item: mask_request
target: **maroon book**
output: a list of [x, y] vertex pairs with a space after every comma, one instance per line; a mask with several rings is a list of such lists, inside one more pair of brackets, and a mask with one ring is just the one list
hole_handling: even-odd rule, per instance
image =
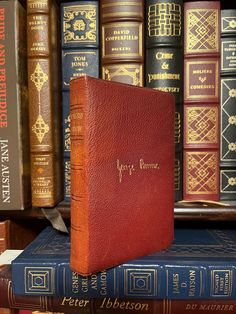
[[186, 200], [198, 200], [219, 201], [219, 196], [219, 96], [219, 72], [220, 50], [220, 1], [201, 1], [195, 2], [186, 2], [184, 6], [185, 32], [184, 57], [184, 159], [183, 198]]
[[81, 274], [90, 274], [117, 265], [121, 263], [165, 248], [171, 244], [173, 235], [174, 155], [174, 97], [170, 94], [150, 89], [88, 77], [72, 80], [70, 85], [71, 121], [71, 268]]

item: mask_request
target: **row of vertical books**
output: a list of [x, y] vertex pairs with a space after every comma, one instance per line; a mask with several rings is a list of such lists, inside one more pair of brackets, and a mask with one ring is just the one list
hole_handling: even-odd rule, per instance
[[[97, 35], [90, 40], [84, 36], [73, 35], [72, 26], [80, 15], [86, 5], [80, 2], [78, 5], [65, 3], [62, 7], [62, 20], [63, 28], [62, 37], [63, 47], [78, 46], [77, 55], [75, 50], [70, 52], [65, 47], [65, 56], [62, 49], [62, 72], [64, 61], [66, 65], [64, 82], [69, 82], [70, 78], [86, 73], [106, 79], [170, 92], [174, 94], [176, 102], [175, 135], [176, 156], [175, 161], [175, 200], [179, 201], [183, 199], [189, 201], [203, 200], [210, 201], [231, 201], [235, 199], [235, 171], [233, 166], [235, 157], [234, 142], [235, 131], [234, 126], [233, 97], [234, 83], [233, 76], [235, 64], [234, 49], [235, 33], [234, 20], [235, 10], [221, 10], [220, 2], [196, 2], [184, 3], [178, 0], [171, 4], [167, 1], [130, 2], [126, 6], [117, 1], [111, 3], [104, 1], [99, 6], [95, 2], [93, 10], [96, 23], [88, 22], [92, 27], [92, 33]], [[69, 163], [68, 127], [69, 119], [67, 110], [65, 114], [64, 149], [67, 153], [65, 178], [70, 179], [68, 161]], [[88, 54], [83, 56], [85, 68], [81, 68], [82, 62], [76, 64], [75, 59], [79, 60], [82, 53]], [[70, 185], [69, 180], [65, 190], [66, 198], [70, 199]], [[91, 61], [91, 46], [93, 46], [94, 62]], [[230, 86], [226, 85], [225, 74], [231, 82]], [[64, 103], [63, 108], [69, 108], [67, 99]]]
[[[53, 207], [63, 199], [63, 184], [64, 186], [64, 200], [70, 201], [70, 130], [69, 83], [72, 78], [87, 75], [149, 88], [170, 92], [175, 96], [175, 201], [205, 201], [231, 201], [235, 199], [235, 125], [234, 121], [235, 27], [235, 10], [221, 10], [220, 3], [215, 1], [189, 2], [176, 1], [172, 3], [165, 1], [130, 1], [126, 4], [116, 1], [86, 1], [57, 3], [45, 1], [40, 4], [33, 0], [27, 2], [27, 20], [25, 9], [17, 2], [2, 2], [2, 18], [5, 22], [1, 29], [1, 70], [2, 74], [1, 97], [1, 158], [2, 178], [0, 187], [1, 191], [1, 209], [21, 209], [31, 207]], [[14, 101], [19, 107], [13, 108], [9, 105]], [[10, 36], [5, 36], [5, 31], [10, 28]], [[11, 54], [14, 45], [15, 56]]]

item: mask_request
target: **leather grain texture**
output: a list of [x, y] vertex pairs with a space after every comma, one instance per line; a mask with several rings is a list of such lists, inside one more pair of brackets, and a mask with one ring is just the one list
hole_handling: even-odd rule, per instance
[[35, 1], [27, 1], [27, 33], [28, 73], [29, 103], [31, 170], [32, 205], [36, 207], [53, 207], [63, 199], [62, 161], [61, 124], [61, 74], [59, 46], [59, 37], [60, 33], [59, 24], [59, 11], [58, 4], [53, 0], [47, 0], [40, 5]]
[[219, 107], [220, 98], [220, 1], [191, 1], [184, 3], [184, 26], [185, 24], [184, 41], [184, 126], [183, 135], [184, 139], [183, 176], [183, 198], [186, 200], [206, 200], [219, 201], [219, 146], [220, 138], [219, 134], [220, 126], [220, 105]]
[[167, 247], [172, 242], [173, 234], [174, 164], [174, 97], [170, 94], [146, 88], [142, 88], [115, 82], [111, 82], [86, 76], [71, 81], [70, 89], [71, 119], [71, 266], [73, 270], [81, 274], [90, 274]]
[[101, 54], [102, 78], [111, 81], [115, 81], [130, 84], [137, 86], [143, 86], [144, 80], [143, 64], [144, 64], [144, 0], [133, 0], [125, 2], [117, 0], [102, 0], [100, 3], [101, 42]]

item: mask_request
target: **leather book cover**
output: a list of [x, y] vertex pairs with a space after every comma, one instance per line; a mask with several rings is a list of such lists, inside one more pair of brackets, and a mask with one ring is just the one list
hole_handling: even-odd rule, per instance
[[95, 314], [133, 313], [137, 313], [164, 314], [188, 314], [191, 310], [191, 313], [201, 313], [205, 310], [206, 312], [215, 314], [215, 311], [228, 311], [233, 314], [236, 309], [236, 301], [230, 300], [170, 300], [164, 299], [160, 300], [156, 300], [124, 298], [109, 298], [105, 297], [101, 299], [91, 299], [63, 296], [59, 297], [55, 296], [19, 296], [13, 294], [12, 287], [11, 265], [5, 265], [0, 268], [0, 307], [4, 307], [4, 310], [17, 309], [19, 310], [20, 314], [26, 314], [39, 313], [39, 311], [48, 311], [64, 313]]
[[70, 89], [71, 127], [71, 239], [72, 246], [71, 255], [71, 266], [74, 271], [83, 274], [89, 274], [118, 264], [133, 258], [147, 254], [165, 247], [171, 243], [173, 234], [173, 199], [174, 177], [174, 97], [170, 94], [146, 88], [142, 88], [85, 76], [71, 81]]
[[220, 52], [220, 1], [190, 1], [184, 3], [184, 23], [185, 27], [184, 38], [184, 53], [186, 57], [188, 55], [198, 57], [201, 53], [201, 55], [214, 56], [219, 56]]
[[184, 44], [184, 127], [183, 135], [184, 142], [184, 153], [183, 168], [184, 172], [183, 181], [184, 190], [183, 197], [186, 200], [204, 200], [219, 201], [219, 158], [220, 136], [220, 29], [220, 1], [191, 1], [184, 4], [185, 37]]
[[235, 18], [236, 16], [236, 9], [222, 9], [221, 12], [221, 37], [228, 37], [235, 36], [236, 32], [235, 22], [236, 22]]
[[132, 0], [125, 3], [118, 0], [101, 0], [100, 5], [101, 42], [101, 72], [102, 78], [111, 81], [116, 81], [142, 87], [144, 83], [143, 79], [144, 71], [143, 67], [144, 57], [144, 1], [140, 0], [136, 1]]
[[221, 128], [220, 137], [220, 199], [225, 201], [236, 200], [236, 125], [236, 107], [235, 109], [236, 85], [236, 30], [235, 26], [236, 22], [236, 9], [221, 10], [221, 66], [220, 70], [221, 80], [221, 86], [220, 117], [221, 119], [220, 124]]
[[145, 59], [145, 86], [151, 88], [172, 93], [175, 97], [175, 156], [175, 202], [183, 199], [183, 184], [182, 180], [183, 172], [183, 159], [182, 155], [183, 149], [183, 32], [183, 0], [177, 0], [173, 1], [165, 0], [147, 0], [145, 3], [146, 14], [145, 19], [146, 30], [145, 35], [146, 42]]
[[[236, 235], [236, 230], [232, 228], [225, 229], [219, 228], [174, 228], [174, 241], [169, 248], [126, 262], [115, 267], [103, 270], [90, 276], [82, 276], [72, 270], [69, 263], [71, 247], [70, 234], [60, 232], [48, 225], [25, 250], [11, 262], [13, 291], [16, 296], [20, 295], [31, 296], [64, 296], [83, 299], [128, 298], [159, 300], [163, 299], [192, 301], [215, 300], [223, 299], [229, 301], [235, 300], [236, 291], [235, 287]], [[111, 242], [110, 237], [106, 237], [106, 244]], [[155, 237], [151, 242], [158, 242], [159, 238]], [[122, 250], [127, 250], [128, 246], [128, 241]], [[140, 229], [135, 240], [139, 240]], [[107, 230], [103, 224], [102, 231]]]
[[168, 0], [147, 0], [145, 6], [146, 4], [146, 26], [147, 24], [146, 33], [146, 45], [148, 48], [152, 47], [161, 46], [174, 46], [179, 47], [183, 45], [183, 0], [176, 0], [172, 1]]
[[31, 206], [30, 179], [29, 137], [29, 131], [28, 127], [29, 113], [27, 78], [26, 39], [25, 35], [26, 31], [26, 11], [19, 2], [15, 1], [0, 1], [0, 8], [1, 31], [0, 42], [0, 126], [1, 130], [0, 147], [0, 210], [21, 210]]
[[62, 78], [62, 109], [63, 131], [63, 147], [64, 169], [64, 200], [69, 203], [70, 200], [70, 119], [69, 84], [71, 79], [82, 76], [86, 74], [95, 77], [99, 77], [99, 6], [98, 1], [75, 1], [73, 2], [65, 2], [61, 3], [61, 56]]
[[30, 139], [31, 161], [31, 176], [32, 198], [32, 205], [36, 207], [53, 207], [63, 199], [62, 162], [61, 123], [61, 83], [59, 51], [59, 10], [56, 3], [52, 0], [45, 0], [41, 1], [35, 0], [27, 0], [27, 38], [28, 44], [27, 48], [28, 54], [28, 72], [30, 119]]

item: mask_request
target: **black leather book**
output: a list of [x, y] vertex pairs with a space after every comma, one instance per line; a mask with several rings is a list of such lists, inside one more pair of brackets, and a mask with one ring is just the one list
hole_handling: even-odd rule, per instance
[[183, 134], [183, 0], [177, 0], [171, 1], [169, 0], [146, 0], [146, 50], [145, 73], [145, 86], [167, 92], [171, 92], [175, 97], [176, 102], [175, 127], [175, 201], [178, 201], [182, 199], [182, 176], [183, 172], [182, 168]]
[[220, 196], [221, 200], [236, 200], [236, 108], [235, 104], [236, 94], [236, 20], [236, 9], [229, 9], [227, 10], [221, 10], [221, 114], [221, 125], [220, 158]]

